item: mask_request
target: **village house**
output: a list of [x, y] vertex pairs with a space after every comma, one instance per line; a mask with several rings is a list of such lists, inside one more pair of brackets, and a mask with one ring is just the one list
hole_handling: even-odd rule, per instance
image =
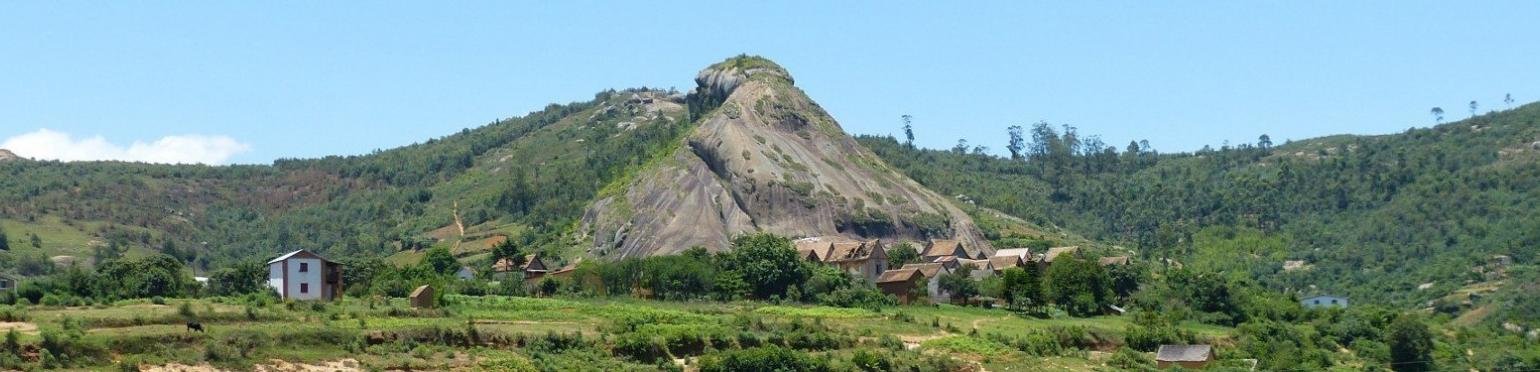
[[343, 287], [340, 265], [306, 250], [297, 250], [268, 261], [269, 269], [268, 285], [275, 290], [282, 299], [305, 300], [334, 300], [341, 297]]
[[469, 266], [463, 266], [455, 273], [455, 277], [461, 280], [470, 280], [474, 279], [477, 273], [475, 269], [474, 269]]
[[875, 281], [883, 272], [888, 270], [886, 247], [879, 240], [865, 241], [853, 240], [837, 237], [813, 237], [796, 240], [794, 245], [798, 252], [798, 256], [804, 260], [826, 264], [836, 267], [843, 271], [870, 281]]
[[1211, 345], [1160, 345], [1156, 354], [1157, 367], [1163, 369], [1179, 366], [1186, 369], [1203, 369], [1213, 360], [1214, 354]]
[[823, 262], [833, 249], [833, 239], [813, 237], [815, 238], [806, 238], [795, 241], [794, 245], [800, 257], [812, 262]]
[[434, 289], [428, 285], [422, 285], [415, 289], [409, 296], [409, 302], [413, 308], [421, 308], [430, 309], [435, 307], [436, 303], [436, 299]]
[[825, 258], [824, 262], [836, 266], [846, 272], [863, 278], [869, 281], [875, 281], [881, 273], [887, 270], [887, 255], [884, 247], [878, 240], [868, 241], [834, 243], [830, 252]]
[[950, 294], [939, 287], [939, 278], [941, 274], [952, 272], [945, 268], [942, 264], [936, 263], [920, 263], [918, 264], [906, 264], [900, 269], [913, 269], [917, 271], [924, 277], [926, 282], [925, 287], [927, 295], [932, 303], [945, 303], [950, 301]]
[[14, 290], [19, 282], [15, 277], [9, 274], [0, 273], [0, 291], [10, 291]]
[[1032, 257], [1032, 253], [1030, 248], [1011, 248], [1009, 249], [1005, 249], [997, 250], [991, 258], [1002, 257], [1017, 257], [1025, 261], [1029, 261]]
[[1128, 265], [1131, 261], [1130, 256], [1112, 256], [1110, 257], [1102, 257], [1098, 259], [1098, 263], [1102, 266], [1119, 266]]
[[1008, 256], [1000, 256], [998, 255], [990, 258], [989, 257], [990, 267], [996, 272], [1002, 271], [1011, 268], [1022, 267], [1024, 268], [1027, 262], [1029, 262], [1027, 257], [1010, 255]]
[[877, 278], [876, 283], [877, 287], [883, 292], [894, 296], [898, 298], [901, 304], [909, 304], [916, 299], [913, 298], [915, 289], [921, 287], [926, 279], [917, 269], [895, 269], [886, 271]]
[[971, 258], [961, 242], [957, 240], [930, 240], [922, 252], [921, 256], [925, 262], [934, 262], [937, 258], [950, 256], [955, 257]]
[[1068, 247], [1059, 247], [1051, 248], [1044, 253], [1042, 258], [1037, 263], [1040, 268], [1046, 272], [1046, 269], [1058, 258], [1065, 255], [1073, 256], [1078, 253], [1078, 246], [1070, 246]]
[[1348, 299], [1344, 297], [1329, 295], [1317, 295], [1301, 300], [1301, 304], [1305, 307], [1311, 309], [1327, 307], [1326, 308], [1334, 307], [1339, 308], [1344, 308], [1348, 307]]
[[538, 254], [529, 254], [524, 256], [524, 263], [515, 265], [515, 261], [507, 257], [496, 260], [492, 266], [493, 273], [500, 278], [506, 278], [508, 274], [516, 272], [521, 273], [526, 281], [530, 281], [535, 280], [545, 275], [549, 271], [546, 265]]

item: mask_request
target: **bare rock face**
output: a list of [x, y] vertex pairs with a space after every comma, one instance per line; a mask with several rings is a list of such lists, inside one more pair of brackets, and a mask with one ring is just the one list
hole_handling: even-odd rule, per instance
[[21, 158], [9, 150], [0, 149], [0, 161], [6, 161], [17, 160]]
[[713, 250], [725, 249], [733, 236], [762, 230], [791, 237], [834, 236], [896, 240], [959, 239], [972, 251], [993, 252], [971, 219], [947, 199], [900, 174], [844, 133], [833, 118], [795, 86], [789, 72], [763, 58], [740, 56], [707, 68], [696, 77], [697, 86], [687, 99], [698, 126], [670, 156], [642, 172], [622, 191], [603, 196], [584, 214], [583, 230], [592, 237], [595, 255], [638, 256], [675, 253], [697, 245]]

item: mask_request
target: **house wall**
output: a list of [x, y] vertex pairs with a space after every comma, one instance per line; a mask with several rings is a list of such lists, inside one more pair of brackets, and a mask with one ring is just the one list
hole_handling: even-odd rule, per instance
[[[332, 288], [324, 284], [323, 275], [326, 268], [323, 260], [312, 258], [292, 258], [270, 264], [269, 277], [269, 286], [285, 299], [304, 300], [313, 300], [330, 298]], [[300, 272], [300, 263], [308, 263], [308, 272]], [[308, 293], [301, 293], [301, 284], [308, 284], [309, 288]], [[287, 281], [284, 280], [285, 263], [287, 263]]]
[[936, 276], [928, 278], [926, 284], [927, 293], [932, 303], [950, 303], [950, 297], [948, 293], [939, 289], [939, 282], [940, 274], [936, 275]]

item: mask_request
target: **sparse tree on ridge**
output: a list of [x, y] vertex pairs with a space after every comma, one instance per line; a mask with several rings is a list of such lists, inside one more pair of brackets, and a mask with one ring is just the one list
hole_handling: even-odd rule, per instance
[[910, 148], [914, 148], [914, 142], [915, 138], [912, 125], [912, 116], [907, 114], [901, 116], [903, 124], [903, 130], [905, 134], [906, 138], [906, 143]]
[[1270, 138], [1270, 136], [1266, 134], [1262, 134], [1258, 139], [1258, 142], [1257, 146], [1261, 149], [1265, 151], [1270, 149], [1273, 144]]
[[1443, 119], [1444, 111], [1441, 107], [1434, 107], [1430, 110], [1430, 114], [1435, 118], [1435, 124], [1441, 124]]
[[1478, 102], [1474, 100], [1472, 100], [1469, 104], [1469, 109], [1472, 117], [1476, 116], [1477, 111], [1478, 107]]
[[1011, 160], [1021, 160], [1023, 157], [1023, 152], [1025, 148], [1025, 141], [1023, 137], [1023, 127], [1019, 125], [1015, 125], [1008, 127], [1009, 143], [1007, 148], [1011, 155]]
[[969, 148], [967, 139], [959, 139], [957, 143], [952, 150], [954, 153], [961, 154], [966, 154]]
[[1504, 103], [1509, 107], [1507, 108], [1511, 109], [1514, 102], [1513, 97], [1512, 99], [1511, 93], [1507, 93], [1509, 94], [1505, 94]]

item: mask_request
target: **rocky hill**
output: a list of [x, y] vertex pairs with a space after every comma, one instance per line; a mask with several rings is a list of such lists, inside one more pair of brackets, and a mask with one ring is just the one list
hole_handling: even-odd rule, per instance
[[766, 231], [794, 237], [835, 236], [913, 240], [932, 238], [960, 239], [969, 249], [992, 251], [973, 221], [947, 199], [897, 172], [846, 134], [832, 117], [794, 85], [794, 79], [785, 69], [763, 58], [741, 56], [705, 68], [695, 79], [697, 86], [687, 98], [697, 126], [675, 150], [595, 202], [583, 216], [583, 229], [591, 235], [595, 254], [630, 256], [673, 253], [695, 246], [722, 248], [733, 235], [755, 231]]

